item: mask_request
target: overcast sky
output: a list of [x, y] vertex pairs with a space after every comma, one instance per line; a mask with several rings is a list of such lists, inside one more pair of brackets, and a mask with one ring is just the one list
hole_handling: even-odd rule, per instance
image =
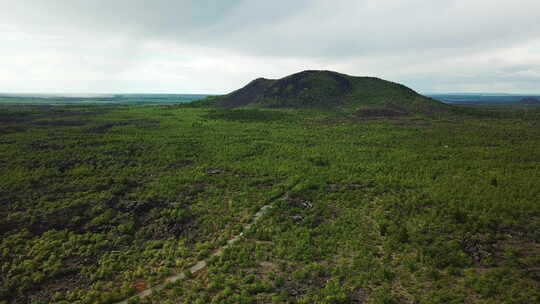
[[225, 93], [244, 85], [255, 77], [277, 78], [306, 69], [327, 69], [359, 76], [374, 76], [402, 83], [420, 92], [485, 92], [540, 93], [540, 0], [226, 0], [0, 0], [0, 92], [85, 93], [157, 92], [170, 93]]

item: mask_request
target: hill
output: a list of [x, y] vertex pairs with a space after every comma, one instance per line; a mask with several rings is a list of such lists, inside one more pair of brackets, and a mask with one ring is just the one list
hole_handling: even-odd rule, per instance
[[402, 115], [412, 113], [429, 113], [447, 111], [449, 106], [421, 95], [406, 86], [374, 77], [357, 77], [331, 71], [307, 70], [278, 79], [271, 79], [259, 78], [252, 81], [242, 88], [225, 95], [212, 99], [212, 103], [217, 106], [227, 108], [252, 107], [275, 108], [311, 108], [360, 110], [359, 114], [363, 116], [382, 115]]

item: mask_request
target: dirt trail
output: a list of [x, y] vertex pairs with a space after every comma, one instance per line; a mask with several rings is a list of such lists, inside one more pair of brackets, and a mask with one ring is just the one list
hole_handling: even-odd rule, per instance
[[[154, 292], [159, 291], [165, 288], [168, 283], [173, 283], [183, 279], [187, 276], [183, 273], [179, 273], [174, 275], [173, 275], [166, 278], [163, 283], [153, 286], [129, 298], [115, 304], [127, 304], [131, 300], [137, 297], [140, 299], [150, 296]], [[208, 259], [199, 261], [188, 269], [190, 274], [194, 274], [203, 269], [207, 266], [207, 261], [211, 258], [216, 256], [220, 256], [223, 252], [223, 250], [229, 247], [238, 241], [243, 236], [244, 232], [240, 233], [228, 241], [225, 245], [221, 247], [211, 255]], [[281, 194], [271, 199], [268, 205], [261, 207], [249, 223], [243, 226], [243, 231], [249, 230], [271, 207], [271, 203], [277, 199], [283, 196], [285, 194]]]

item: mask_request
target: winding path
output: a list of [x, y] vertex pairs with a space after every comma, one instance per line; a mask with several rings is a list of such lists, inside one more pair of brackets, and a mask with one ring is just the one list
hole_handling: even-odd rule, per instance
[[[268, 205], [261, 207], [249, 223], [243, 226], [243, 232], [242, 232], [231, 239], [227, 241], [227, 243], [212, 254], [208, 259], [199, 261], [188, 269], [190, 274], [194, 274], [203, 269], [207, 266], [207, 261], [211, 258], [216, 256], [220, 256], [223, 252], [223, 250], [229, 247], [238, 241], [244, 235], [244, 231], [249, 230], [262, 216], [266, 214], [271, 207], [271, 203], [285, 194], [281, 193], [283, 194], [277, 195], [270, 200]], [[167, 284], [176, 282], [185, 278], [186, 277], [185, 273], [177, 273], [177, 274], [170, 276], [165, 279], [163, 283], [158, 284], [148, 288], [129, 298], [115, 304], [128, 304], [130, 300], [137, 298], [141, 299], [150, 296], [154, 292], [164, 289]]]

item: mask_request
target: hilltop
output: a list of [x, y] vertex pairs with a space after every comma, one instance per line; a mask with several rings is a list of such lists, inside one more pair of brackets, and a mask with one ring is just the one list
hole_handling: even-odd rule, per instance
[[223, 96], [213, 98], [202, 102], [225, 108], [251, 107], [274, 108], [311, 108], [357, 110], [361, 116], [384, 115], [394, 116], [415, 113], [430, 113], [447, 111], [449, 106], [437, 101], [419, 94], [406, 86], [374, 77], [357, 77], [331, 71], [319, 70], [307, 70], [278, 79], [259, 78], [252, 81], [242, 88]]

